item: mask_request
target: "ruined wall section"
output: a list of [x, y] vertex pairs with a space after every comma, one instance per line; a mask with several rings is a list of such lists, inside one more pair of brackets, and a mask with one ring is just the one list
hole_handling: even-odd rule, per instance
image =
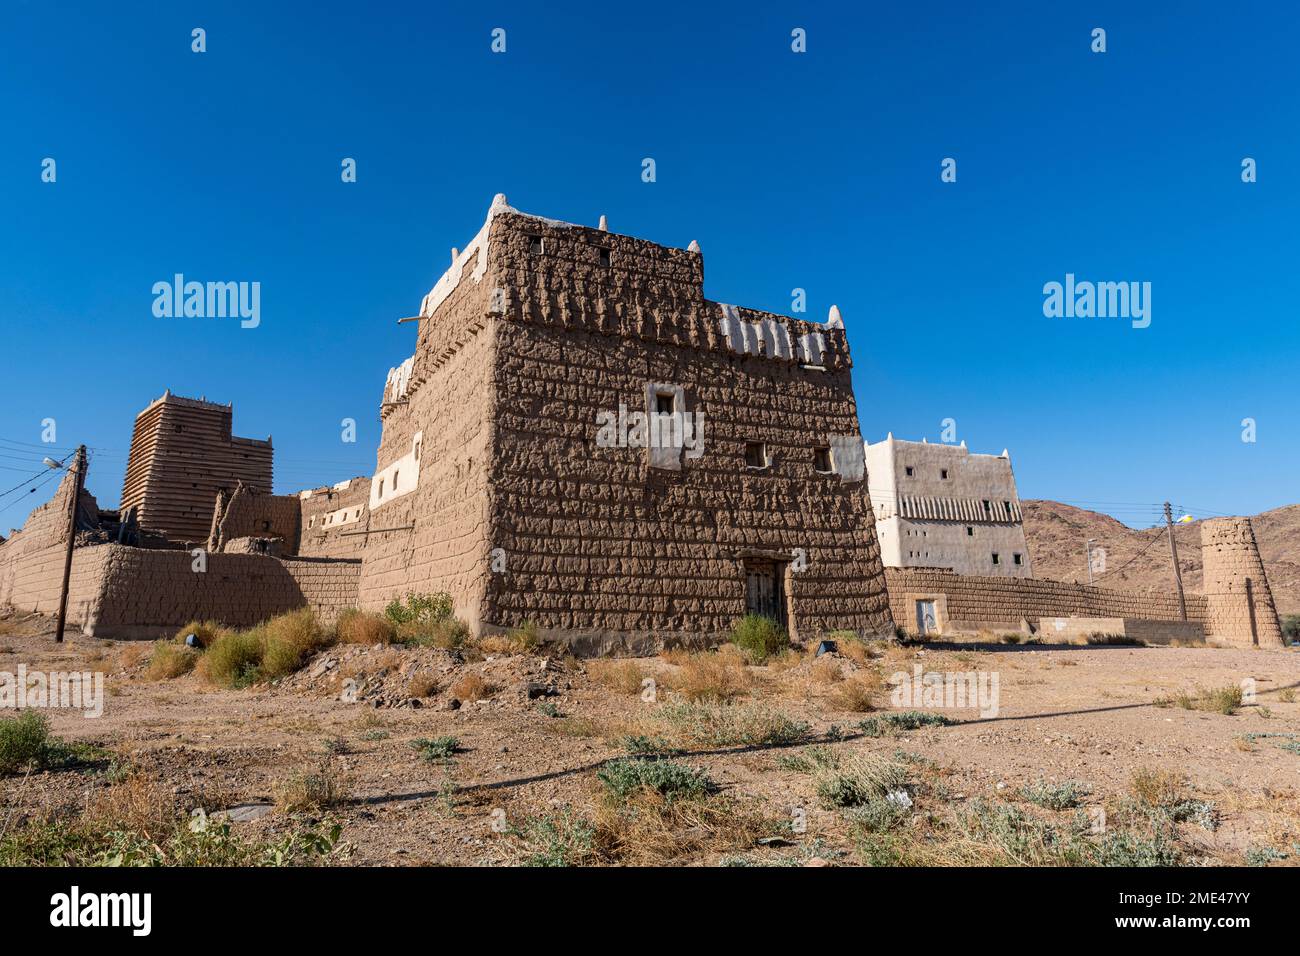
[[1247, 646], [1280, 646], [1284, 645], [1280, 622], [1249, 518], [1222, 518], [1208, 520], [1202, 525], [1203, 591], [1208, 601], [1207, 632], [1233, 644]]
[[[894, 623], [910, 633], [917, 633], [915, 600], [944, 598], [940, 621], [957, 630], [991, 626], [1015, 627], [1022, 619], [1034, 624], [1044, 617], [1131, 618], [1158, 621], [1178, 621], [1180, 612], [1176, 594], [1145, 594], [1042, 579], [1015, 579], [1000, 577], [960, 575], [941, 570], [885, 568]], [[1199, 625], [1206, 623], [1206, 597], [1194, 594], [1186, 594], [1188, 620]]]
[[221, 489], [231, 496], [240, 481], [254, 491], [269, 495], [272, 491], [272, 442], [232, 436], [232, 406], [174, 396], [167, 392], [137, 415], [120, 504], [123, 513], [134, 507], [140, 527], [164, 534], [170, 541], [201, 543], [208, 541], [217, 494]]
[[300, 535], [297, 554], [304, 557], [361, 558], [365, 547], [364, 530], [368, 524], [370, 485], [370, 477], [358, 477], [332, 485], [300, 492], [298, 497]]
[[[890, 624], [871, 507], [861, 467], [861, 441], [844, 330], [710, 302], [704, 298], [701, 254], [598, 231], [506, 213], [495, 220], [487, 275], [506, 291], [493, 387], [499, 399], [492, 476], [492, 546], [503, 549], [506, 571], [492, 576], [483, 619], [503, 628], [527, 621], [598, 649], [628, 649], [722, 635], [745, 613], [745, 561], [748, 556], [787, 560], [803, 548], [808, 569], [786, 577], [790, 616], [801, 635], [843, 629], [876, 633]], [[704, 453], [673, 470], [649, 467], [646, 448], [597, 448], [597, 413], [647, 408], [647, 385], [678, 386], [686, 412], [705, 415]], [[857, 463], [857, 481], [814, 471], [814, 447], [832, 445], [836, 436], [853, 440], [838, 446]], [[760, 472], [745, 468], [745, 443], [765, 442], [771, 464]], [[818, 369], [811, 369], [798, 344], [816, 335]]]
[[370, 481], [367, 515], [363, 515], [363, 564], [359, 596], [360, 606], [377, 609], [407, 593], [447, 592], [452, 596], [456, 613], [474, 628], [478, 624], [487, 574], [487, 470], [490, 447], [494, 337], [489, 309], [491, 285], [482, 274], [476, 281], [469, 262], [477, 262], [477, 249], [468, 248], [462, 255], [462, 279], [440, 298], [432, 315], [419, 323], [415, 354], [389, 376], [381, 409], [382, 431], [375, 474]]
[[223, 550], [226, 543], [238, 538], [279, 538], [283, 540], [285, 552], [297, 553], [300, 537], [300, 501], [296, 495], [276, 495], [259, 493], [240, 482], [227, 500], [222, 493], [218, 497], [217, 512], [214, 516], [215, 533], [209, 538], [208, 546], [211, 551]]

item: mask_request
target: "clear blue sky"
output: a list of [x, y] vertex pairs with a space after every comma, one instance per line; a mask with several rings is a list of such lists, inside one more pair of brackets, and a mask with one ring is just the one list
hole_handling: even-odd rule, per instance
[[[809, 319], [840, 305], [852, 347], [863, 434], [936, 439], [947, 416], [974, 451], [1011, 451], [1022, 497], [1143, 504], [1168, 498], [1204, 511], [1251, 513], [1300, 500], [1296, 374], [1300, 356], [1300, 109], [1296, 108], [1300, 15], [1293, 3], [1127, 3], [747, 4], [9, 3], [0, 10], [0, 317], [0, 491], [21, 480], [40, 451], [41, 419], [56, 418], [59, 446], [97, 446], [89, 485], [106, 507], [117, 503], [134, 414], [164, 390], [234, 403], [236, 434], [275, 439], [279, 492], [372, 473], [385, 372], [413, 351], [414, 325], [398, 326], [479, 227], [494, 192], [524, 211], [593, 225], [603, 212], [614, 230], [673, 245], [702, 244], [709, 298], [789, 314], [792, 288], [807, 289]], [[247, 331], [232, 319], [155, 319], [151, 286], [179, 272], [193, 279], [261, 282], [261, 327]], [[1043, 285], [1070, 272], [1083, 279], [1152, 282], [1152, 323], [1043, 317]], [[19, 522], [53, 488], [0, 502], [0, 532]], [[1141, 525], [1150, 509], [1099, 507]], [[357, 158], [358, 183], [340, 182], [341, 158]], [[340, 442], [341, 418], [359, 421], [357, 444]], [[942, 158], [958, 160], [958, 182], [940, 183]], [[1241, 183], [1241, 160], [1257, 159], [1259, 182]], [[790, 51], [792, 28], [807, 29], [807, 54]], [[1107, 53], [1090, 52], [1092, 28], [1107, 29]], [[208, 52], [191, 53], [192, 28], [206, 28]], [[506, 29], [507, 53], [490, 52], [492, 28]], [[642, 158], [656, 159], [658, 182], [641, 182]], [[1257, 443], [1240, 441], [1244, 417], [1257, 419]], [[41, 183], [43, 158], [57, 160], [57, 183]]]

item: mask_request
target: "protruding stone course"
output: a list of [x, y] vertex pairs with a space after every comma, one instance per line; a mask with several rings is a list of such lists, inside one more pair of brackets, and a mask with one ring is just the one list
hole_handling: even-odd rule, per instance
[[1207, 631], [1214, 636], [1238, 644], [1254, 646], [1280, 646], [1284, 644], [1280, 623], [1250, 520], [1243, 517], [1209, 519], [1202, 525], [1203, 591], [1208, 602]]

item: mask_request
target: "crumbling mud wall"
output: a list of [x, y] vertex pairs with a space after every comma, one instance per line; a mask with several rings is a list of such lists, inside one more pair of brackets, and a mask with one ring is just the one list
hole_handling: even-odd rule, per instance
[[1210, 633], [1232, 644], [1247, 646], [1280, 646], [1284, 644], [1280, 622], [1249, 518], [1239, 517], [1207, 520], [1202, 527], [1203, 587], [1209, 603], [1206, 627]]
[[305, 557], [361, 558], [366, 542], [365, 530], [369, 524], [369, 503], [370, 479], [357, 477], [329, 486], [302, 491], [297, 497], [298, 502], [300, 535], [296, 553]]
[[240, 538], [279, 538], [283, 540], [285, 553], [296, 553], [299, 547], [300, 533], [300, 501], [296, 495], [277, 495], [260, 493], [240, 482], [228, 499], [224, 492], [218, 492], [213, 517], [213, 529], [209, 536], [208, 547], [210, 551], [221, 551], [228, 542]]

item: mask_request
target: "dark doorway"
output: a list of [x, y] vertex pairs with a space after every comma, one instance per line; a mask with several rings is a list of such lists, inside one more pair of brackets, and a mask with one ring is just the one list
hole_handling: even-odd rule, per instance
[[785, 562], [749, 559], [745, 563], [746, 587], [746, 612], [771, 618], [783, 628], [788, 629], [784, 582]]

